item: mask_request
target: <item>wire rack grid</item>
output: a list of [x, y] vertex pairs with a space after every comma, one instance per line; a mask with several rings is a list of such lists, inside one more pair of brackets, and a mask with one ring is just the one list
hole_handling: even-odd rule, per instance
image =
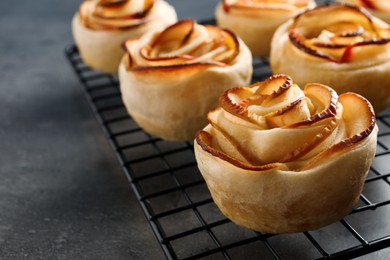
[[[197, 168], [191, 142], [168, 142], [148, 134], [139, 128], [127, 112], [122, 102], [117, 78], [112, 76], [94, 71], [84, 64], [75, 45], [66, 46], [65, 53], [80, 81], [88, 101], [122, 167], [141, 206], [164, 252], [168, 259], [239, 259], [256, 257], [256, 259], [344, 259], [364, 255], [390, 246], [390, 225], [387, 220], [390, 216], [390, 165], [386, 162], [390, 161], [390, 110], [376, 117], [380, 128], [376, 157], [370, 171], [359, 203], [350, 215], [339, 222], [319, 230], [294, 234], [275, 235], [258, 233], [237, 226], [221, 214], [213, 201]], [[252, 81], [259, 81], [266, 78], [271, 74], [267, 59], [255, 59], [253, 64], [255, 73]]]
[[[202, 177], [197, 168], [193, 150], [193, 142], [170, 142], [162, 140], [143, 131], [128, 114], [121, 100], [118, 79], [113, 76], [97, 72], [85, 65], [75, 45], [70, 45], [65, 48], [65, 54], [81, 83], [87, 100], [111, 146], [164, 252], [168, 259], [348, 259], [372, 253], [390, 246], [390, 163], [390, 109], [377, 116], [379, 131], [376, 155], [358, 204], [350, 215], [338, 222], [315, 231], [290, 234], [263, 234], [239, 227], [223, 216], [213, 201]], [[255, 58], [253, 64], [254, 69], [253, 82], [260, 81], [271, 75], [268, 60], [264, 58]], [[317, 1], [321, 3], [328, 3], [333, 1]]]

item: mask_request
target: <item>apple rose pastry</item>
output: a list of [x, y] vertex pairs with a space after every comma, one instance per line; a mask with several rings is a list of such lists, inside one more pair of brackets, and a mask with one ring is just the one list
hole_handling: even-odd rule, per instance
[[193, 140], [195, 133], [207, 124], [206, 116], [208, 111], [218, 105], [218, 97], [225, 90], [238, 85], [248, 85], [252, 75], [252, 56], [247, 46], [232, 32], [209, 25], [204, 26], [196, 23], [192, 20], [183, 20], [165, 29], [156, 29], [144, 35], [138, 40], [128, 40], [125, 44], [126, 52], [119, 68], [119, 78], [123, 101], [129, 113], [140, 126], [148, 132], [168, 140]]
[[361, 94], [370, 101], [377, 113], [384, 110], [390, 103], [390, 25], [372, 16], [364, 9], [348, 5], [330, 5], [328, 6], [320, 6], [299, 15], [280, 26], [274, 35], [271, 50], [270, 63], [273, 73], [285, 73], [293, 77], [296, 83], [302, 86], [309, 82], [317, 82], [332, 86], [339, 94], [351, 91]]
[[276, 233], [299, 232], [320, 228], [341, 219], [349, 213], [357, 202], [376, 150], [377, 128], [372, 107], [364, 97], [351, 92], [338, 96], [336, 92], [327, 86], [317, 83], [308, 83], [302, 91], [287, 75], [276, 75], [268, 79], [248, 87], [238, 87], [225, 91], [220, 98], [220, 107], [208, 114], [209, 125], [197, 133], [194, 145], [197, 163], [216, 204], [226, 216], [239, 225], [261, 232]]
[[366, 8], [371, 14], [387, 22], [388, 23], [390, 23], [390, 1], [386, 0], [337, 0], [337, 2], [350, 4]]
[[315, 0], [223, 0], [217, 5], [215, 13], [218, 26], [230, 29], [238, 35], [249, 47], [253, 55], [260, 56], [268, 56], [270, 51], [270, 45], [273, 34], [277, 27], [290, 18], [301, 12], [305, 9], [315, 6]]
[[79, 10], [74, 16], [72, 22], [72, 27], [73, 37], [84, 62], [94, 69], [104, 72], [115, 74], [117, 73], [118, 67], [124, 52], [121, 46], [123, 42], [130, 38], [138, 38], [149, 30], [157, 26], [167, 26], [176, 22], [177, 18], [174, 8], [162, 0], [86, 0], [80, 6]]

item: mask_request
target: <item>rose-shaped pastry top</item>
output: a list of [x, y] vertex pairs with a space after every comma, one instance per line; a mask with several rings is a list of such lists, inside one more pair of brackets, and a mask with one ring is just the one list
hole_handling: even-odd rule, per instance
[[390, 104], [390, 44], [390, 25], [377, 18], [372, 16], [364, 8], [343, 4], [321, 6], [304, 12], [281, 25], [275, 32], [271, 43], [270, 66], [274, 74], [284, 73], [290, 75], [298, 85], [303, 86], [307, 83], [316, 82], [330, 86], [339, 93], [352, 92], [357, 93], [368, 99], [378, 114]]
[[266, 80], [248, 87], [240, 87], [231, 89], [222, 94], [220, 100], [221, 107], [209, 113], [208, 118], [210, 124], [208, 128], [197, 135], [196, 141], [205, 151], [238, 167], [249, 170], [267, 170], [271, 168], [298, 171], [309, 169], [340, 154], [347, 147], [351, 147], [358, 144], [372, 134], [375, 127], [375, 117], [372, 107], [366, 99], [354, 93], [346, 93], [338, 96], [336, 92], [327, 86], [315, 83], [307, 84], [303, 90], [293, 83], [291, 78], [285, 75], [276, 75]]
[[148, 14], [155, 4], [155, 0], [87, 0], [80, 5], [79, 12], [80, 20], [87, 28], [95, 30], [126, 30], [133, 27], [141, 25], [149, 21]]
[[386, 0], [337, 0], [337, 2], [350, 4], [363, 7], [365, 8], [371, 13], [381, 19], [389, 23], [390, 21], [390, 1]]
[[372, 16], [364, 9], [355, 6], [347, 5], [332, 5], [328, 6], [320, 6], [296, 16], [292, 24], [289, 29], [289, 36], [290, 42], [303, 52], [316, 58], [325, 59], [337, 63], [353, 63], [360, 67], [365, 66], [370, 66], [388, 61], [390, 58], [390, 26]]
[[201, 25], [192, 20], [188, 19], [179, 22], [167, 28], [155, 31], [146, 35], [139, 40], [127, 40], [124, 46], [128, 54], [125, 62], [127, 70], [140, 71], [152, 69], [171, 68], [202, 66], [225, 66], [233, 64], [240, 50], [240, 45], [237, 36], [230, 32], [211, 25]]
[[314, 4], [314, 0], [272, 0], [274, 1], [266, 0], [223, 0], [222, 3], [225, 11], [245, 15], [254, 16], [277, 15], [281, 14], [277, 12], [295, 13], [301, 9], [308, 7]]

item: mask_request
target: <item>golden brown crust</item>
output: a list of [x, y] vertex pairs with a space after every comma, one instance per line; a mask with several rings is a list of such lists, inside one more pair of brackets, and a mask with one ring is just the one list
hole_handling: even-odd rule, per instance
[[[329, 87], [319, 84], [308, 84], [303, 93], [294, 83], [279, 96], [272, 95], [278, 91], [266, 91], [267, 87], [260, 82], [240, 91], [236, 89], [225, 91], [223, 101], [239, 104], [246, 100], [260, 100], [256, 97], [267, 95], [279, 101], [276, 105], [269, 101], [256, 103], [237, 110], [226, 111], [221, 107], [209, 113], [210, 124], [197, 134], [194, 145], [198, 166], [205, 179], [214, 200], [223, 213], [237, 224], [262, 232], [278, 233], [307, 231], [333, 223], [348, 214], [357, 202], [366, 176], [374, 156], [376, 147], [377, 128], [373, 108], [366, 99], [356, 93], [346, 93], [339, 96]], [[279, 104], [289, 108], [291, 104], [302, 102], [304, 106], [287, 115], [292, 118], [278, 126], [269, 125], [265, 119], [270, 114], [275, 114], [270, 110], [285, 111]], [[265, 81], [267, 84], [283, 86], [283, 81], [277, 82], [275, 77]], [[249, 111], [257, 115], [257, 121], [251, 120]]]

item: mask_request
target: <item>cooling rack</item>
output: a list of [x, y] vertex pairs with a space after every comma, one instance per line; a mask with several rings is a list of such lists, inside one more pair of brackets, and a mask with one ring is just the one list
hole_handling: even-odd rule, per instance
[[[239, 227], [223, 216], [212, 200], [205, 183], [197, 168], [191, 142], [170, 142], [162, 140], [143, 131], [126, 112], [121, 100], [118, 79], [112, 76], [94, 71], [84, 64], [75, 45], [65, 47], [65, 53], [81, 83], [86, 97], [112, 148], [165, 254], [168, 259], [242, 259], [246, 258], [267, 259], [346, 259], [364, 255], [390, 246], [390, 182], [390, 117], [390, 110], [378, 115], [377, 120], [380, 129], [375, 160], [370, 170], [360, 201], [351, 214], [333, 225], [314, 231], [292, 234], [263, 234]], [[271, 74], [268, 59], [255, 59], [253, 81], [263, 80]]]
[[[121, 99], [118, 81], [116, 77], [94, 71], [84, 64], [75, 45], [70, 45], [65, 48], [65, 53], [81, 83], [87, 100], [96, 117], [120, 164], [167, 259], [349, 259], [369, 254], [390, 246], [390, 151], [390, 109], [377, 116], [379, 131], [376, 156], [369, 172], [360, 200], [350, 215], [338, 222], [315, 231], [291, 234], [263, 234], [239, 227], [223, 216], [213, 201], [202, 177], [197, 168], [193, 151], [193, 142], [166, 142], [141, 130], [126, 111]], [[255, 58], [253, 62], [254, 72], [252, 82], [260, 81], [270, 76], [269, 61], [265, 58]], [[327, 4], [334, 1], [318, 0], [318, 4]], [[203, 23], [214, 23], [210, 20]]]

